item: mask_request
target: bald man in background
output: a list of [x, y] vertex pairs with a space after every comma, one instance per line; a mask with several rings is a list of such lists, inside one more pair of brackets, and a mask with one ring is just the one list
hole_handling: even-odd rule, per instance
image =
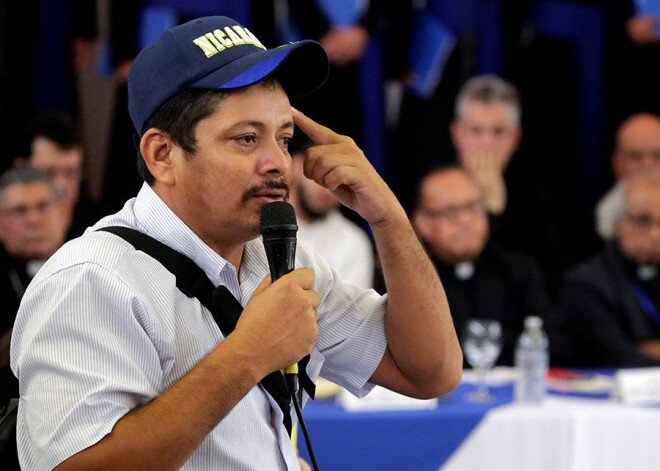
[[[512, 366], [516, 341], [523, 327], [525, 317], [531, 315], [541, 316], [550, 328], [555, 317], [539, 267], [531, 257], [518, 251], [502, 248], [495, 242], [491, 241], [486, 199], [477, 179], [467, 170], [459, 166], [446, 166], [433, 169], [422, 178], [419, 189], [417, 204], [412, 216], [413, 225], [424, 243], [443, 283], [457, 332], [462, 332], [469, 318], [485, 318], [498, 320], [502, 325], [503, 334], [502, 351], [497, 361], [498, 365]], [[550, 332], [554, 355], [561, 352]]]
[[650, 113], [637, 113], [624, 120], [617, 131], [615, 147], [611, 157], [611, 165], [613, 174], [617, 182], [601, 199], [596, 207], [596, 231], [604, 240], [612, 239], [615, 234], [616, 212], [616, 200], [620, 197], [616, 194], [622, 191], [621, 181], [627, 177], [647, 172], [656, 169], [660, 169], [660, 117]]

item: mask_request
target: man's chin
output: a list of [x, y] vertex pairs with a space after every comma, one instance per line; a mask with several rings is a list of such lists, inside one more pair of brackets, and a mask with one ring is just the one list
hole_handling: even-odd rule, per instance
[[638, 263], [640, 264], [654, 266], [659, 267], [660, 265], [660, 254], [643, 254], [645, 255], [641, 256]]
[[47, 260], [55, 252], [45, 249], [41, 249], [39, 250], [33, 249], [29, 250], [26, 250], [15, 256], [15, 257], [25, 261], [36, 260]]
[[477, 248], [471, 247], [466, 249], [460, 250], [454, 252], [454, 257], [457, 263], [474, 262], [479, 256], [482, 250], [482, 247]]

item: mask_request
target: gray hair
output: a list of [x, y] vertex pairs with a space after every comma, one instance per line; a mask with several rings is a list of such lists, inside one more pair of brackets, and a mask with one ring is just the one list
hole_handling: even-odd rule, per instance
[[0, 200], [1, 202], [5, 191], [9, 186], [16, 184], [26, 184], [40, 182], [46, 183], [52, 191], [56, 199], [59, 199], [60, 195], [59, 191], [55, 186], [51, 175], [47, 172], [29, 167], [22, 167], [9, 170], [0, 175]]
[[611, 208], [614, 216], [614, 222], [615, 224], [623, 220], [626, 216], [626, 197], [628, 188], [633, 180], [645, 180], [651, 182], [652, 184], [660, 186], [660, 170], [652, 170], [639, 174], [634, 174], [624, 179], [612, 194]]
[[479, 102], [488, 104], [495, 102], [500, 102], [509, 105], [512, 111], [512, 123], [517, 126], [520, 125], [521, 115], [520, 97], [517, 88], [512, 84], [493, 74], [488, 74], [471, 78], [462, 87], [458, 94], [455, 105], [455, 119], [463, 119], [466, 109], [470, 102]]

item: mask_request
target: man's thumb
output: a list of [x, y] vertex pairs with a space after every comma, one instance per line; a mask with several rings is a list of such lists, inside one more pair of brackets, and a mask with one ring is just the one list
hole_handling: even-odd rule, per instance
[[253, 296], [258, 294], [264, 291], [272, 284], [271, 280], [271, 276], [269, 273], [262, 281], [256, 289], [253, 294]]

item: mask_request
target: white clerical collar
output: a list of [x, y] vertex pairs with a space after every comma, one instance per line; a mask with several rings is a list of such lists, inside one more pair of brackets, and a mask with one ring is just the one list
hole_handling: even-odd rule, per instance
[[45, 261], [35, 260], [31, 260], [26, 263], [26, 272], [28, 276], [30, 279], [34, 277], [39, 270], [45, 263]]
[[650, 265], [641, 264], [637, 266], [636, 273], [639, 279], [643, 281], [649, 281], [655, 278], [657, 275], [658, 270], [656, 266]]
[[470, 262], [463, 262], [458, 264], [454, 267], [454, 271], [456, 278], [463, 281], [472, 278], [475, 270], [474, 263]]

